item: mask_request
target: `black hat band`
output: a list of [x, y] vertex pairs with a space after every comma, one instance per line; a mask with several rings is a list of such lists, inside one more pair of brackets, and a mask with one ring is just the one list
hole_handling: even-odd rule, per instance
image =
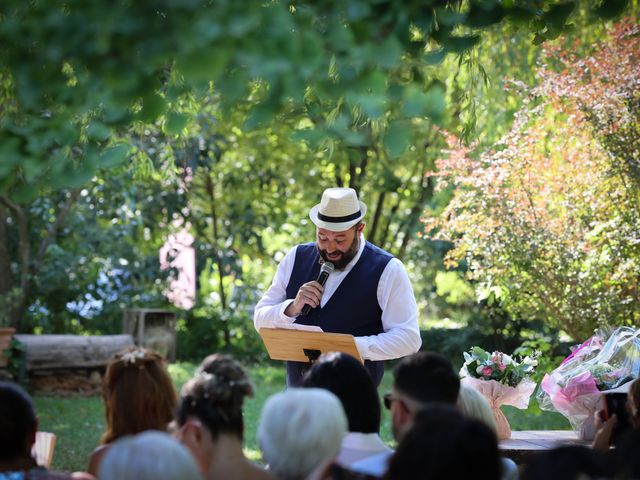
[[323, 215], [319, 211], [317, 215], [319, 220], [330, 223], [341, 223], [346, 222], [357, 219], [361, 216], [361, 210], [358, 210], [356, 213], [345, 216], [339, 217], [335, 217]]

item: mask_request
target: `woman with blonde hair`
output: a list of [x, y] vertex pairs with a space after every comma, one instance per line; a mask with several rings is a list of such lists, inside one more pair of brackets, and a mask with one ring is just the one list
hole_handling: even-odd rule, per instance
[[88, 471], [93, 475], [97, 474], [99, 465], [110, 444], [121, 437], [137, 434], [147, 430], [156, 430], [165, 431], [172, 419], [177, 400], [177, 395], [171, 379], [167, 371], [163, 357], [155, 353], [142, 348], [132, 347], [115, 354], [108, 365], [103, 379], [102, 392], [105, 408], [105, 414], [107, 429], [101, 438], [101, 445], [95, 449], [90, 458]]
[[[488, 401], [479, 391], [461, 383], [457, 404], [458, 410], [466, 417], [481, 421], [485, 425], [490, 428], [495, 435], [497, 431], [496, 421]], [[506, 457], [501, 457], [502, 473], [501, 480], [517, 480], [519, 477], [519, 471], [514, 461]]]
[[477, 390], [461, 383], [457, 404], [458, 408], [464, 416], [482, 421], [486, 425], [496, 434], [497, 431], [496, 421], [490, 406], [486, 398]]

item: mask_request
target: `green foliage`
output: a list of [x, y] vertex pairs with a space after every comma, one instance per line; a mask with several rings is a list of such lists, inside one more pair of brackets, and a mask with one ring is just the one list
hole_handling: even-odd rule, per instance
[[9, 346], [1, 352], [2, 356], [7, 360], [6, 368], [10, 376], [18, 382], [23, 384], [27, 382], [26, 375], [26, 352], [24, 344], [14, 337], [12, 337], [9, 343]]
[[573, 51], [586, 46], [574, 41], [570, 51], [565, 52], [560, 45], [549, 46], [545, 61], [539, 68], [540, 85], [530, 91], [532, 98], [517, 114], [512, 130], [490, 149], [463, 146], [454, 135], [445, 135], [450, 146], [438, 167], [447, 185], [456, 187], [452, 201], [444, 212], [435, 212], [427, 222], [427, 233], [435, 226], [443, 236], [454, 241], [456, 248], [449, 253], [448, 264], [455, 267], [462, 261], [469, 266], [469, 277], [478, 283], [477, 298], [501, 304], [511, 315], [527, 318], [545, 318], [547, 322], [563, 329], [575, 339], [587, 338], [597, 326], [636, 324], [640, 314], [637, 303], [639, 255], [636, 238], [640, 222], [637, 170], [633, 159], [638, 158], [637, 132], [638, 110], [634, 86], [639, 73], [636, 59], [638, 48], [637, 26], [631, 18], [615, 26], [588, 57], [578, 57]]
[[[163, 292], [169, 271], [158, 273], [156, 252], [168, 234], [185, 225], [196, 238], [198, 288], [197, 311], [180, 314], [183, 327], [178, 334], [183, 356], [194, 357], [210, 343], [232, 350], [257, 343], [249, 311], [267, 285], [278, 261], [292, 244], [313, 237], [306, 213], [325, 187], [339, 185], [355, 187], [369, 206], [366, 237], [400, 257], [410, 268], [419, 302], [431, 317], [452, 311], [465, 318], [485, 315], [462, 296], [453, 307], [456, 285], [437, 291], [432, 287], [446, 245], [415, 245], [423, 208], [441, 208], [444, 196], [433, 195], [434, 180], [426, 176], [444, 144], [434, 124], [460, 131], [468, 138], [480, 131], [488, 142], [508, 127], [518, 93], [502, 91], [502, 82], [488, 79], [508, 74], [525, 75], [537, 55], [530, 34], [563, 27], [583, 14], [577, 10], [563, 20], [550, 12], [564, 2], [519, 2], [518, 7], [498, 2], [451, 3], [434, 9], [418, 3], [303, 3], [292, 6], [279, 2], [157, 2], [153, 5], [117, 1], [107, 8], [75, 2], [26, 3], [10, 0], [0, 7], [0, 201], [13, 202], [24, 214], [29, 240], [22, 239], [18, 226], [20, 214], [6, 207], [8, 265], [0, 264], [0, 293], [15, 306], [13, 317], [24, 323], [23, 329], [42, 332], [105, 333], [119, 331], [122, 309], [134, 306], [167, 307]], [[20, 249], [28, 244], [32, 257], [23, 263]]]
[[[574, 3], [546, 1], [542, 10], [535, 1], [519, 2], [518, 7], [495, 1], [427, 7], [420, 2], [367, 4], [343, 0], [329, 3], [242, 2], [164, 1], [149, 3], [117, 1], [105, 5], [63, 1], [33, 2], [6, 0], [0, 10], [0, 50], [3, 109], [0, 113], [0, 140], [5, 168], [0, 176], [0, 192], [16, 200], [32, 200], [41, 189], [70, 187], [92, 177], [99, 167], [126, 160], [122, 155], [101, 156], [116, 133], [136, 122], [151, 123], [167, 114], [167, 132], [174, 135], [182, 130], [184, 122], [176, 108], [180, 101], [214, 88], [227, 108], [246, 98], [256, 80], [268, 87], [260, 100], [252, 99], [251, 125], [262, 125], [292, 102], [301, 106], [309, 88], [334, 105], [343, 98], [369, 118], [381, 118], [397, 97], [415, 97], [401, 93], [428, 86], [421, 78], [392, 77], [402, 64], [421, 64], [426, 46], [460, 55], [479, 43], [482, 30], [505, 20], [526, 26], [541, 38], [552, 38], [566, 27]], [[443, 110], [442, 93], [435, 91], [427, 95], [430, 107], [404, 113], [426, 115], [438, 122]], [[605, 2], [594, 12], [606, 18], [623, 10], [625, 2]], [[381, 74], [390, 80], [371, 88], [370, 76]], [[338, 139], [348, 137], [346, 125], [333, 130]]]
[[[252, 315], [245, 313], [220, 312], [220, 308], [215, 308], [197, 305], [180, 319], [177, 330], [177, 351], [181, 359], [197, 360], [202, 358], [214, 351], [223, 351], [249, 362], [259, 362], [268, 359], [267, 355], [259, 335], [253, 326]], [[225, 329], [230, 332], [230, 343], [226, 345], [225, 334]]]

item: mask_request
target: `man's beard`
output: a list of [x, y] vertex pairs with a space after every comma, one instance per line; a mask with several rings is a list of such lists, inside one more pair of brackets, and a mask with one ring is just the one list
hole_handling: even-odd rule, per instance
[[359, 248], [359, 237], [357, 232], [352, 243], [349, 247], [346, 252], [341, 252], [341, 256], [338, 260], [333, 260], [329, 258], [326, 250], [321, 250], [316, 243], [316, 247], [320, 256], [324, 262], [329, 262], [333, 264], [336, 270], [343, 270], [352, 259], [357, 255]]

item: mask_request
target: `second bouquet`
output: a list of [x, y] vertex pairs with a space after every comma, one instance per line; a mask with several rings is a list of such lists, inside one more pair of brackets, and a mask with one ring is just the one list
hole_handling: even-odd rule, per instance
[[479, 391], [488, 401], [491, 407], [496, 421], [498, 438], [502, 440], [511, 437], [511, 429], [507, 420], [500, 408], [503, 405], [510, 405], [520, 409], [526, 409], [529, 403], [529, 399], [537, 385], [529, 378], [534, 371], [538, 361], [532, 357], [526, 357], [518, 361], [511, 356], [501, 352], [495, 351], [490, 353], [477, 346], [464, 353], [465, 361], [460, 371], [462, 382], [466, 385]]

